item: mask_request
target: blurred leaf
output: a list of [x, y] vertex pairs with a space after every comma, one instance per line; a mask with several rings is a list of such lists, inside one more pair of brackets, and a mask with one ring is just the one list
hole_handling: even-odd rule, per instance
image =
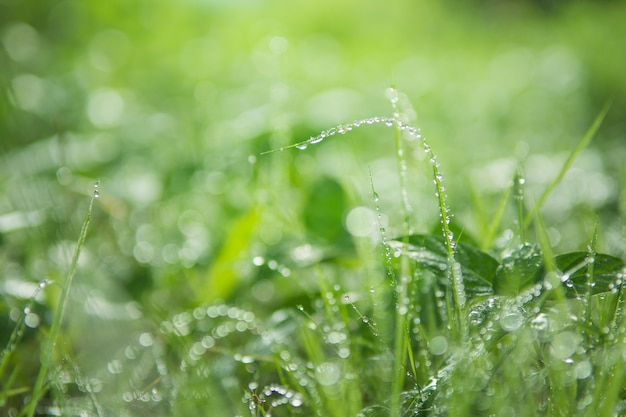
[[259, 215], [256, 209], [253, 208], [235, 221], [230, 230], [221, 248], [217, 254], [206, 276], [205, 280], [195, 283], [195, 290], [199, 300], [205, 302], [217, 299], [227, 299], [238, 284], [241, 267], [238, 261], [240, 261], [247, 248], [259, 221]]
[[543, 254], [537, 244], [523, 243], [508, 256], [504, 258], [502, 264], [497, 270], [493, 282], [494, 294], [501, 295], [515, 296], [535, 283], [538, 278], [538, 271], [542, 270], [543, 262]]
[[343, 217], [347, 204], [347, 198], [343, 189], [337, 181], [328, 177], [322, 177], [311, 186], [311, 191], [305, 204], [303, 216], [308, 235], [325, 243], [346, 243], [350, 241], [350, 237], [343, 226]]
[[[470, 245], [463, 243], [457, 243], [455, 255], [455, 259], [461, 266], [466, 293], [470, 296], [488, 295], [492, 293], [492, 279], [499, 265], [498, 261], [489, 255]], [[436, 235], [410, 235], [406, 247], [407, 255], [412, 259], [432, 272], [437, 276], [441, 276], [448, 267], [447, 251], [443, 237]], [[392, 246], [404, 246], [401, 239], [393, 240]]]
[[[593, 269], [593, 276], [591, 281], [591, 295], [612, 291], [620, 285], [625, 271], [626, 265], [621, 259], [605, 254], [597, 254], [594, 256]], [[588, 292], [588, 269], [587, 265], [588, 261], [589, 253], [580, 251], [563, 254], [555, 257], [555, 262], [558, 269], [563, 272], [574, 271], [566, 282], [566, 295], [572, 298]]]
[[[626, 268], [625, 262], [614, 256], [603, 254], [595, 254], [594, 261], [593, 275], [588, 288], [588, 252], [578, 251], [555, 256], [554, 262], [557, 269], [563, 273], [571, 274], [564, 284], [567, 297], [574, 298], [586, 293], [589, 287], [592, 295], [612, 291], [620, 285], [620, 280]], [[522, 245], [508, 257], [504, 259], [502, 264], [499, 268], [494, 279], [494, 290], [497, 295], [504, 295], [513, 296], [528, 288], [543, 278], [546, 271], [541, 250], [537, 245], [527, 243]]]

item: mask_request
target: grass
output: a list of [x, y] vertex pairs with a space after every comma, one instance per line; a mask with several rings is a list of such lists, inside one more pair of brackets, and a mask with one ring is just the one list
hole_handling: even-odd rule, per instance
[[[400, 233], [393, 237], [385, 224], [374, 173], [370, 174], [371, 198], [365, 203], [373, 215], [360, 222], [368, 233], [359, 233], [332, 250], [319, 251], [314, 245], [276, 245], [272, 252], [252, 257], [257, 279], [249, 289], [237, 282], [232, 262], [239, 261], [246, 245], [235, 237], [254, 241], [263, 213], [244, 214], [231, 228], [242, 232], [225, 243], [206, 274], [209, 288], [194, 280], [207, 298], [217, 291], [223, 299], [246, 300], [246, 292], [256, 292], [260, 299], [287, 298], [278, 309], [243, 301], [232, 304], [219, 300], [174, 311], [146, 310], [146, 316], [119, 349], [100, 359], [101, 351], [81, 350], [69, 343], [72, 326], [63, 327], [68, 305], [93, 210], [92, 197], [55, 306], [49, 331], [42, 325], [25, 341], [25, 322], [39, 292], [51, 289], [43, 284], [16, 321], [0, 361], [0, 408], [9, 415], [104, 415], [345, 416], [614, 416], [626, 412], [624, 354], [626, 326], [623, 307], [626, 264], [619, 258], [597, 252], [601, 230], [590, 236], [587, 249], [555, 255], [541, 213], [542, 205], [595, 134], [609, 107], [604, 109], [534, 205], [528, 205], [522, 166], [515, 170], [481, 242], [475, 242], [458, 226], [448, 201], [443, 172], [433, 150], [410, 120], [410, 107], [394, 89], [389, 91], [394, 117], [374, 117], [334, 127], [297, 144], [279, 149], [306, 152], [342, 135], [359, 135], [362, 129], [379, 125], [393, 130], [400, 189]], [[410, 157], [417, 148], [424, 153], [431, 172], [440, 220], [438, 233], [416, 233], [411, 221], [418, 213], [409, 204]], [[508, 204], [518, 220], [507, 229], [499, 225]], [[41, 361], [37, 370], [29, 368], [28, 349]], [[272, 152], [258, 158], [287, 158], [287, 152]], [[515, 230], [496, 242], [497, 230]]]
[[[523, 415], [623, 415], [623, 277], [626, 149], [623, 145], [625, 8], [616, 3], [576, 2], [542, 10], [537, 2], [477, 2], [461, 8], [457, 2], [315, 2], [277, 2], [112, 0], [106, 3], [5, 1], [0, 4], [0, 298], [0, 415], [186, 416]], [[391, 106], [379, 97], [392, 78], [407, 94], [386, 90]], [[611, 111], [592, 120], [608, 95], [614, 97]], [[99, 199], [92, 200], [94, 178], [102, 178]], [[428, 133], [429, 148], [417, 127]]]
[[51, 365], [54, 352], [60, 332], [60, 328], [67, 308], [69, 294], [76, 271], [79, 257], [85, 243], [90, 222], [94, 199], [99, 198], [98, 183], [94, 184], [94, 193], [89, 205], [81, 230], [79, 238], [74, 251], [68, 271], [67, 276], [62, 284], [61, 292], [51, 329], [41, 353], [41, 363], [31, 397], [25, 409], [25, 416], [32, 417], [35, 413], [37, 405], [47, 389], [43, 386], [48, 378], [48, 372]]

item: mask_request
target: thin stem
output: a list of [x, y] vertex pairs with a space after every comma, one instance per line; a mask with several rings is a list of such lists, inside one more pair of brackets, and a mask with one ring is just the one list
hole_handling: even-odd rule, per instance
[[526, 243], [526, 238], [525, 231], [526, 227], [524, 219], [524, 186], [525, 180], [523, 175], [521, 166], [518, 166], [515, 172], [513, 184], [514, 192], [514, 198], [517, 204], [517, 212], [519, 231], [518, 229], [519, 238], [521, 243]]
[[439, 165], [434, 154], [429, 146], [424, 142], [426, 149], [429, 154], [432, 167], [434, 180], [440, 213], [440, 217], [447, 254], [449, 283], [447, 295], [448, 301], [448, 310], [452, 313], [451, 318], [451, 336], [455, 340], [463, 345], [467, 337], [467, 325], [464, 318], [463, 311], [465, 306], [466, 298], [463, 279], [461, 269], [455, 258], [456, 242], [455, 244], [454, 235], [450, 228], [450, 220], [449, 210], [446, 203], [446, 199], [445, 188], [442, 182], [443, 178], [439, 170]]
[[[408, 313], [408, 289], [410, 278], [410, 263], [407, 254], [402, 254], [400, 261], [400, 273], [399, 280], [396, 284], [397, 297], [396, 306], [394, 352], [394, 375], [392, 387], [391, 412], [391, 416], [400, 416], [400, 400], [405, 378], [405, 353], [407, 349], [407, 339], [405, 335], [406, 330], [406, 316]], [[403, 150], [402, 141], [402, 134], [397, 124], [395, 124], [395, 134], [396, 156], [399, 171], [400, 189], [402, 200], [403, 230], [403, 239], [407, 245], [410, 232], [410, 222], [409, 218], [411, 210], [406, 189], [406, 161]], [[394, 113], [397, 113], [397, 101], [392, 99], [392, 104], [394, 108]]]
[[530, 222], [534, 219], [538, 212], [541, 208], [550, 194], [563, 178], [576, 158], [592, 140], [601, 125], [611, 106], [612, 102], [607, 102], [604, 107], [596, 117], [591, 125], [581, 140], [569, 155], [555, 179], [550, 183], [525, 219], [523, 224], [524, 228], [529, 226]]
[[[66, 309], [69, 297], [69, 293], [74, 279], [77, 268], [78, 260], [86, 239], [88, 227], [90, 223], [91, 215], [94, 201], [98, 194], [96, 189], [92, 197], [85, 217], [77, 244], [73, 254], [66, 278], [63, 284], [57, 309], [47, 341], [42, 353], [41, 364], [35, 385], [33, 390], [32, 397], [25, 410], [27, 416], [31, 417], [35, 414], [36, 406], [43, 395], [45, 391], [44, 384], [50, 367], [52, 362], [52, 358], [56, 344], [64, 314]], [[97, 188], [97, 182], [93, 187]]]

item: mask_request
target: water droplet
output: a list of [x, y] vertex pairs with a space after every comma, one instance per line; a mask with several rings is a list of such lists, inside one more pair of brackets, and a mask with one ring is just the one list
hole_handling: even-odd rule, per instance
[[297, 144], [295, 147], [300, 150], [304, 150], [308, 148], [308, 142], [304, 142]]
[[429, 345], [429, 349], [433, 355], [439, 356], [444, 354], [448, 349], [448, 340], [443, 336], [436, 336], [431, 339]]
[[40, 319], [39, 317], [36, 313], [30, 312], [25, 316], [24, 321], [25, 325], [31, 328], [37, 328], [40, 323]]
[[327, 339], [328, 343], [333, 344], [338, 344], [346, 340], [347, 338], [346, 334], [339, 332], [335, 331], [328, 334]]
[[138, 341], [141, 346], [146, 347], [152, 346], [153, 342], [153, 339], [150, 333], [142, 333], [139, 337]]
[[585, 379], [591, 375], [593, 369], [591, 364], [589, 361], [585, 360], [575, 365], [575, 370], [577, 379]]
[[500, 325], [503, 330], [508, 332], [512, 332], [520, 328], [524, 321], [524, 317], [518, 312], [512, 312], [504, 315], [500, 320]]
[[108, 363], [107, 368], [108, 372], [112, 374], [117, 374], [121, 373], [123, 369], [121, 361], [120, 361], [116, 359]]
[[99, 198], [100, 196], [100, 194], [98, 190], [94, 190], [93, 197], [95, 198]]
[[319, 384], [326, 386], [332, 385], [338, 382], [341, 377], [341, 370], [339, 366], [335, 363], [331, 362], [325, 362], [316, 367], [315, 372], [316, 378]]
[[564, 360], [568, 358], [574, 354], [578, 348], [581, 341], [581, 339], [579, 335], [571, 331], [563, 331], [555, 336], [552, 342], [551, 347], [551, 352], [554, 357], [558, 359]]

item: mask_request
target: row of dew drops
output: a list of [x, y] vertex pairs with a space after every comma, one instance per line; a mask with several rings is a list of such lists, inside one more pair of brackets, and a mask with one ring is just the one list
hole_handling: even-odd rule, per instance
[[410, 139], [420, 139], [422, 136], [417, 128], [410, 125], [395, 117], [380, 117], [377, 116], [358, 120], [345, 124], [341, 124], [323, 131], [319, 134], [301, 142], [270, 151], [264, 152], [264, 154], [278, 151], [282, 151], [293, 148], [301, 150], [305, 150], [311, 145], [317, 144], [332, 136], [345, 134], [350, 132], [356, 128], [367, 125], [384, 125], [388, 127], [396, 127], [407, 134]]
[[[307, 379], [309, 371], [307, 363], [301, 363], [284, 348], [278, 334], [260, 323], [253, 312], [225, 304], [213, 304], [178, 313], [161, 323], [158, 333], [166, 337], [185, 337], [190, 336], [196, 339], [188, 348], [186, 354], [178, 366], [180, 372], [189, 372], [193, 371], [208, 377], [210, 372], [203, 364], [202, 358], [210, 352], [228, 355], [228, 350], [220, 349], [220, 341], [234, 334], [247, 332], [260, 338], [263, 343], [274, 351], [283, 368], [296, 376], [302, 386], [307, 388], [312, 398], [320, 397]], [[127, 367], [132, 379], [144, 380], [146, 375], [153, 375], [155, 370], [160, 378], [167, 378], [171, 371], [163, 357], [166, 352], [158, 334], [142, 333], [136, 340], [124, 349], [123, 357], [109, 361], [107, 368], [110, 374], [122, 374]], [[260, 388], [258, 382], [250, 382], [248, 391], [244, 392], [242, 401], [247, 404], [251, 412], [255, 412], [257, 408], [266, 407], [274, 408], [285, 405], [297, 408], [303, 405], [304, 401], [301, 393], [278, 384], [271, 384]], [[131, 386], [123, 393], [122, 398], [125, 402], [159, 402], [165, 398], [156, 387], [150, 390], [138, 389]], [[248, 372], [255, 375], [259, 358], [254, 355], [232, 353], [232, 359], [244, 365]]]

